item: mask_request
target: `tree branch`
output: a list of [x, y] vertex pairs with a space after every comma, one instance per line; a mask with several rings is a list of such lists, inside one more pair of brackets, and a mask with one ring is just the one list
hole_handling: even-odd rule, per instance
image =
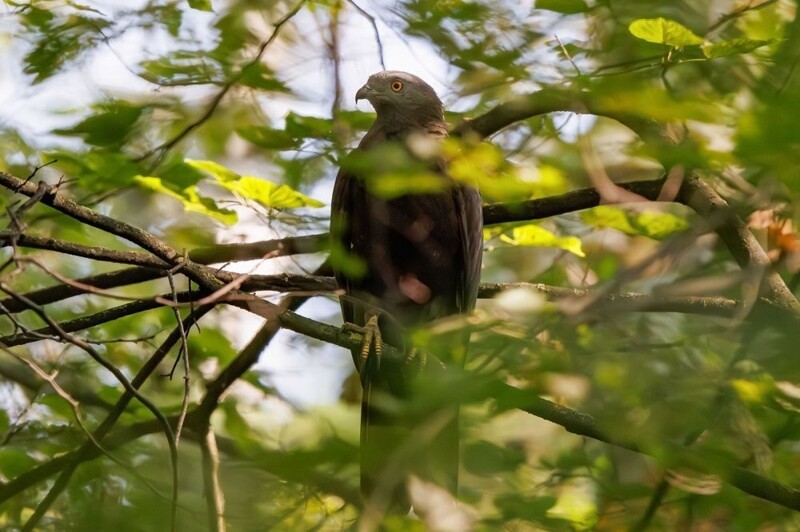
[[[138, 313], [162, 307], [162, 304], [154, 299], [133, 302], [115, 307], [90, 315], [58, 323], [58, 327], [65, 332], [69, 333], [90, 328]], [[9, 347], [17, 346], [41, 340], [45, 337], [53, 335], [52, 339], [57, 339], [55, 335], [57, 331], [52, 325], [6, 336], [0, 338], [0, 343]], [[197, 299], [202, 293], [186, 291], [176, 294], [179, 302], [188, 302]], [[166, 294], [160, 297], [167, 298], [172, 294]]]
[[[41, 465], [18, 476], [4, 484], [0, 484], [0, 503], [4, 502], [22, 491], [61, 471], [57, 484], [62, 489], [66, 486], [73, 473], [82, 462], [97, 455], [98, 451], [93, 442], [87, 440], [83, 445], [68, 455], [59, 456]], [[147, 379], [157, 368], [172, 348], [181, 338], [180, 332], [177, 327], [162, 343], [130, 382], [131, 386], [138, 390]], [[103, 421], [93, 433], [94, 441], [101, 442], [114, 426], [135, 395], [126, 389]], [[184, 321], [184, 327], [188, 329], [205, 314], [210, 311], [212, 307], [199, 307], [188, 317]], [[158, 430], [160, 423], [155, 425], [155, 428], [150, 432]]]
[[[484, 389], [471, 385], [469, 393], [482, 400], [487, 397], [498, 398], [501, 408], [519, 408], [536, 416], [564, 427], [567, 431], [650, 456], [659, 460], [665, 448], [669, 450], [669, 457], [675, 457], [677, 463], [700, 471], [718, 475], [733, 486], [749, 494], [795, 510], [800, 510], [800, 491], [728, 462], [716, 462], [712, 463], [696, 452], [676, 445], [666, 444], [661, 448], [650, 451], [642, 448], [637, 444], [618, 440], [605, 434], [590, 415], [578, 412], [541, 398], [536, 393], [518, 389], [496, 380], [485, 385]], [[359, 334], [323, 324], [286, 310], [279, 314], [279, 319], [286, 328], [322, 341], [335, 344], [348, 349], [360, 349], [362, 339]], [[384, 343], [381, 362], [389, 366], [387, 372], [392, 373], [391, 365], [399, 372], [407, 359], [406, 354]], [[268, 313], [275, 312], [274, 305], [268, 304], [259, 309]], [[250, 307], [251, 311], [260, 310]]]
[[4, 172], [0, 172], [0, 185], [30, 197], [37, 197], [37, 191], [44, 187], [45, 192], [39, 201], [80, 222], [125, 239], [141, 247], [172, 266], [180, 265], [183, 272], [203, 288], [210, 289], [218, 288], [222, 283], [213, 277], [207, 269], [188, 261], [165, 243], [148, 232], [131, 225], [98, 213], [69, 199], [63, 194], [58, 193], [57, 187], [50, 186], [43, 183], [36, 184], [22, 180]]
[[[663, 139], [663, 129], [660, 124], [632, 115], [616, 111], [614, 106], [609, 106], [608, 102], [616, 101], [612, 93], [604, 93], [602, 99], [587, 91], [546, 88], [532, 93], [518, 96], [498, 105], [484, 114], [472, 119], [466, 119], [455, 127], [450, 134], [454, 136], [462, 136], [476, 135], [481, 138], [488, 137], [514, 123], [544, 114], [567, 111], [583, 114], [590, 114], [611, 118], [628, 127], [646, 140]], [[609, 86], [608, 91], [614, 90]]]
[[268, 256], [270, 258], [274, 257], [317, 252], [327, 250], [329, 237], [327, 233], [284, 238], [243, 244], [223, 244], [195, 249], [189, 252], [189, 259], [200, 264], [208, 264], [261, 259]]
[[[102, 289], [109, 289], [153, 280], [166, 276], [164, 270], [139, 267], [135, 267], [78, 279], [77, 283], [96, 287]], [[86, 293], [75, 286], [59, 284], [54, 286], [29, 292], [24, 294], [27, 299], [42, 306]], [[25, 305], [12, 298], [8, 297], [0, 300], [0, 305], [9, 313], [17, 313], [27, 309]]]
[[283, 25], [296, 15], [307, 0], [300, 0], [290, 11], [275, 23], [272, 34], [259, 47], [255, 56], [247, 63], [228, 81], [222, 87], [219, 92], [215, 95], [207, 108], [199, 118], [189, 124], [173, 137], [139, 157], [136, 161], [141, 161], [159, 152], [160, 158], [180, 142], [195, 129], [207, 121], [213, 114], [225, 96], [242, 78], [248, 69], [259, 62], [268, 47], [277, 37]]
[[200, 444], [203, 460], [203, 468], [204, 488], [208, 509], [209, 530], [215, 532], [224, 532], [226, 529], [226, 523], [224, 513], [224, 508], [225, 502], [221, 484], [219, 478], [219, 452], [217, 446], [216, 435], [209, 425], [206, 429], [205, 437], [201, 437]]
[[20, 234], [10, 231], [0, 232], [0, 247], [10, 246], [12, 243], [18, 246], [52, 251], [99, 261], [110, 262], [155, 268], [168, 268], [169, 264], [147, 253], [132, 251], [121, 251], [92, 246], [87, 246], [53, 238], [28, 235], [24, 233]]

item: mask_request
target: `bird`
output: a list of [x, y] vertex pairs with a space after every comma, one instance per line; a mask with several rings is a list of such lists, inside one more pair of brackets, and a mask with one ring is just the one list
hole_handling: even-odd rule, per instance
[[[351, 155], [345, 157], [335, 180], [331, 205], [331, 263], [339, 290], [343, 321], [365, 334], [362, 348], [351, 351], [362, 385], [360, 465], [362, 497], [382, 511], [409, 511], [411, 502], [405, 484], [411, 474], [441, 486], [456, 495], [458, 483], [458, 407], [451, 407], [432, 435], [420, 439], [420, 428], [433, 416], [420, 414], [409, 419], [380, 406], [380, 398], [406, 400], [413, 391], [410, 373], [380, 362], [382, 342], [404, 351], [411, 362], [416, 352], [407, 345], [407, 332], [443, 317], [469, 314], [475, 307], [482, 259], [482, 201], [477, 188], [448, 178], [445, 165], [435, 149], [448, 134], [442, 103], [433, 88], [417, 76], [403, 71], [383, 71], [373, 74], [355, 94], [356, 103], [365, 98], [377, 112], [374, 122]], [[423, 173], [431, 190], [383, 190], [388, 179], [404, 178], [402, 167], [411, 168], [405, 177]]]

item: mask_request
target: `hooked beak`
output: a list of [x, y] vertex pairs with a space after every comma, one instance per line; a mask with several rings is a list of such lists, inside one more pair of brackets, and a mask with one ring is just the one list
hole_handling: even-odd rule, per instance
[[356, 105], [360, 99], [368, 99], [372, 93], [372, 89], [367, 83], [356, 92], [355, 99]]

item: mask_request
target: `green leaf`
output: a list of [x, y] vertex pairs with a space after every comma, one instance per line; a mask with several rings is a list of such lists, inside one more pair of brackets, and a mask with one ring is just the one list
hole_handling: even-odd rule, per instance
[[116, 101], [98, 105], [96, 114], [92, 115], [70, 128], [54, 129], [55, 134], [67, 136], [81, 136], [89, 144], [104, 147], [111, 147], [120, 145], [131, 134], [133, 127], [142, 114], [143, 107], [132, 105], [126, 102]]
[[370, 128], [375, 119], [375, 114], [356, 110], [340, 110], [337, 115], [339, 119], [346, 123], [352, 128], [358, 130], [366, 130]]
[[756, 49], [776, 42], [776, 39], [762, 40], [757, 40], [745, 38], [739, 38], [728, 40], [715, 43], [707, 42], [701, 45], [702, 52], [707, 58], [712, 59], [722, 57], [749, 53]]
[[334, 269], [351, 278], [360, 278], [367, 274], [367, 265], [364, 259], [351, 253], [340, 244], [337, 240], [332, 240], [329, 257], [329, 261]]
[[537, 0], [534, 6], [538, 9], [553, 11], [564, 14], [573, 14], [586, 12], [589, 8], [584, 0]]
[[5, 410], [0, 410], [0, 434], [4, 435], [10, 426], [10, 422], [8, 414]]
[[52, 8], [41, 9], [27, 3], [24, 9], [20, 8], [20, 19], [31, 43], [30, 50], [24, 58], [24, 73], [34, 75], [33, 83], [38, 83], [52, 76], [69, 61], [79, 56], [83, 51], [91, 49], [97, 41], [105, 38], [102, 33], [110, 24], [107, 20], [96, 16], [86, 17], [73, 14], [67, 17], [59, 17], [53, 14], [58, 11]]
[[261, 178], [246, 175], [235, 181], [229, 181], [219, 182], [222, 186], [244, 198], [251, 199], [266, 207], [279, 209], [305, 207], [323, 207], [324, 203], [296, 191], [284, 184], [278, 185]]
[[243, 69], [239, 79], [239, 83], [246, 86], [267, 91], [275, 91], [286, 92], [287, 90], [284, 84], [275, 78], [274, 72], [261, 62], [257, 62], [248, 65]]
[[639, 19], [632, 22], [629, 26], [629, 32], [638, 38], [649, 42], [668, 45], [672, 47], [679, 48], [692, 45], [699, 45], [703, 43], [703, 39], [684, 26], [677, 22], [660, 17], [655, 19]]
[[294, 149], [300, 146], [300, 140], [288, 132], [281, 130], [258, 126], [249, 126], [235, 130], [239, 135], [250, 142], [266, 149], [285, 150]]
[[548, 495], [533, 498], [524, 496], [518, 493], [511, 494], [502, 494], [494, 498], [494, 504], [505, 517], [510, 519], [516, 517], [538, 523], [545, 523], [550, 525], [546, 528], [551, 530], [560, 529], [566, 529], [569, 527], [559, 526], [564, 522], [551, 519], [547, 516], [547, 511], [556, 504], [556, 498], [552, 496]]
[[616, 206], [600, 206], [581, 212], [581, 217], [584, 222], [595, 227], [606, 227], [615, 229], [630, 235], [643, 236], [655, 239], [662, 239], [672, 234], [686, 230], [689, 225], [687, 221], [673, 214], [653, 211], [647, 211], [640, 213], [633, 213]]
[[205, 51], [199, 50], [177, 50], [155, 59], [142, 61], [139, 66], [142, 70], [140, 75], [151, 82], [176, 85], [187, 85], [212, 83], [224, 77], [223, 68], [219, 63], [209, 58]]
[[34, 467], [38, 462], [24, 451], [18, 449], [6, 447], [0, 450], [0, 474], [7, 478], [14, 478], [24, 473]]
[[580, 213], [582, 221], [597, 228], [612, 228], [627, 234], [637, 235], [638, 233], [630, 222], [627, 212], [619, 207], [607, 206], [599, 206]]
[[286, 118], [286, 132], [291, 134], [294, 138], [306, 138], [308, 137], [325, 139], [329, 137], [333, 126], [332, 120], [330, 119], [308, 116], [304, 116], [293, 113], [289, 113]]
[[57, 159], [55, 167], [72, 177], [79, 178], [82, 187], [94, 191], [102, 191], [130, 185], [135, 177], [144, 171], [142, 165], [130, 160], [125, 154], [105, 149], [95, 149], [90, 151], [77, 153], [61, 150], [44, 153], [42, 158], [44, 162]]
[[235, 181], [240, 178], [240, 175], [213, 161], [199, 160], [185, 159], [186, 164], [201, 171], [212, 175], [216, 180], [220, 182]]
[[535, 224], [530, 224], [519, 226], [512, 229], [511, 236], [504, 234], [499, 237], [502, 241], [515, 246], [550, 247], [559, 248], [581, 257], [585, 257], [582, 247], [580, 239], [574, 236], [560, 237], [545, 229]]
[[633, 217], [634, 225], [642, 235], [655, 239], [662, 239], [672, 234], [686, 230], [689, 226], [688, 222], [684, 219], [670, 213], [666, 213], [653, 211], [648, 211], [637, 214]]
[[373, 179], [366, 180], [369, 191], [382, 198], [390, 199], [409, 194], [422, 194], [439, 192], [446, 189], [449, 185], [440, 175], [429, 172], [421, 171], [423, 172], [401, 173], [388, 173], [377, 176]]
[[196, 10], [212, 12], [213, 11], [211, 3], [211, 0], [188, 0], [188, 3], [191, 8]]
[[202, 196], [197, 192], [196, 186], [191, 186], [181, 190], [175, 190], [166, 185], [159, 177], [147, 176], [138, 176], [134, 179], [144, 187], [154, 191], [162, 193], [174, 198], [183, 203], [185, 210], [200, 213], [218, 220], [228, 225], [232, 225], [236, 223], [238, 219], [236, 212], [232, 210], [219, 207], [213, 199]]
[[241, 176], [219, 164], [212, 161], [199, 161], [186, 159], [186, 164], [212, 175], [216, 180], [218, 184], [230, 191], [244, 198], [253, 200], [269, 208], [275, 208], [322, 207], [324, 203], [309, 197], [284, 184], [278, 185], [264, 179], [253, 176]]
[[518, 450], [501, 447], [487, 441], [477, 441], [467, 446], [464, 450], [464, 467], [473, 474], [480, 476], [493, 476], [501, 473], [513, 471], [525, 462], [525, 457], [524, 453]]

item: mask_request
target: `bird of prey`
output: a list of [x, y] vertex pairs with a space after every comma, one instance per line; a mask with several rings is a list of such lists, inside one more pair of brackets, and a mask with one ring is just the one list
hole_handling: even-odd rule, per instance
[[[420, 147], [435, 147], [448, 134], [442, 104], [432, 87], [415, 75], [399, 71], [383, 71], [370, 76], [366, 84], [357, 91], [355, 100], [367, 99], [376, 111], [376, 120], [351, 156], [352, 166], [344, 163], [336, 178], [331, 207], [332, 259], [337, 285], [346, 293], [340, 299], [344, 322], [359, 327], [366, 334], [363, 349], [353, 351], [354, 362], [359, 370], [363, 389], [361, 431], [361, 486], [365, 501], [384, 509], [409, 510], [405, 483], [410, 473], [456, 493], [458, 478], [458, 408], [452, 406], [443, 422], [424, 433], [421, 429], [426, 419], [408, 419], [379, 406], [381, 398], [407, 399], [412, 387], [405, 372], [380, 363], [381, 340], [410, 354], [406, 344], [407, 331], [446, 316], [471, 312], [476, 300], [482, 257], [482, 220], [481, 199], [476, 189], [448, 178], [441, 161], [435, 157], [420, 158]], [[382, 194], [380, 184], [397, 153], [388, 148], [400, 150], [439, 185], [431, 190]], [[354, 261], [362, 267], [352, 267]]]

